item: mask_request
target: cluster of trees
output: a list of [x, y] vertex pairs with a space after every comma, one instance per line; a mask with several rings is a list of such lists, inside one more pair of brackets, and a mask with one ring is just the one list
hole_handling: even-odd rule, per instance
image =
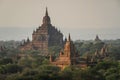
[[[85, 69], [82, 69], [78, 67], [74, 66], [69, 66], [67, 67], [63, 70], [62, 71], [59, 67], [50, 65], [49, 63], [50, 62], [45, 59], [44, 59], [40, 65], [33, 67], [32, 68], [32, 64], [30, 64], [29, 65], [29, 66], [24, 66], [27, 65], [28, 65], [27, 63], [24, 63], [24, 65], [22, 65], [18, 63], [13, 63], [13, 60], [12, 62], [7, 61], [7, 59], [5, 59], [2, 61], [1, 59], [0, 63], [1, 61], [0, 68], [0, 80], [119, 80], [120, 78], [120, 62], [112, 61], [106, 61], [98, 63], [96, 66], [92, 67], [90, 67], [90, 66]], [[2, 63], [3, 61], [7, 63], [4, 64]], [[32, 63], [32, 61], [30, 62]]]
[[91, 40], [85, 41], [76, 41], [74, 42], [77, 49], [81, 56], [82, 55], [83, 56], [87, 54], [87, 53], [92, 54], [94, 54], [96, 50], [100, 51], [103, 46], [106, 45], [109, 55], [110, 58], [116, 60], [120, 60], [120, 39], [116, 40], [106, 40], [98, 42], [92, 41]]
[[75, 42], [75, 45], [77, 49], [80, 53], [82, 55], [86, 54], [87, 53], [95, 53], [96, 49], [97, 50], [101, 51], [99, 50], [106, 44], [102, 42], [100, 42], [96, 43], [87, 41], [88, 42]]
[[[98, 63], [96, 66], [92, 67], [89, 66], [88, 68], [84, 69], [84, 70], [75, 66], [69, 66], [63, 70], [61, 71], [59, 67], [54, 66], [50, 65], [49, 61], [49, 57], [45, 57], [41, 56], [39, 51], [26, 51], [22, 53], [20, 52], [18, 48], [17, 48], [20, 43], [16, 41], [14, 45], [14, 41], [5, 43], [5, 45], [8, 46], [4, 49], [6, 50], [0, 51], [0, 80], [119, 80], [120, 78], [120, 61], [119, 63], [120, 57], [120, 40], [108, 40], [110, 41], [106, 41], [94, 43], [93, 41], [84, 41], [80, 42], [76, 41], [74, 42], [77, 49], [80, 54], [81, 55], [85, 55], [85, 53], [93, 53], [97, 50], [96, 49], [100, 50], [103, 46], [105, 44], [107, 44], [108, 50], [110, 54], [110, 56], [109, 57], [113, 59], [111, 60], [109, 60]], [[58, 56], [59, 51], [60, 53], [61, 47], [59, 46], [52, 46], [54, 47], [49, 47], [49, 52], [53, 53], [56, 56]], [[18, 57], [18, 53], [24, 54], [24, 56], [20, 58]], [[3, 43], [1, 40], [0, 45], [3, 45]]]

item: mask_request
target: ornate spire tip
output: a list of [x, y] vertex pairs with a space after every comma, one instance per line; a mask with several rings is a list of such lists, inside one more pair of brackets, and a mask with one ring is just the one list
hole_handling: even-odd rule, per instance
[[48, 16], [48, 10], [46, 6], [46, 11], [45, 16]]

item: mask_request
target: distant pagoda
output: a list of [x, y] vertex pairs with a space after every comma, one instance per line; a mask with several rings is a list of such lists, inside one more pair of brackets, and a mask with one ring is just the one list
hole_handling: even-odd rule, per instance
[[29, 38], [25, 41], [24, 39], [24, 44], [23, 42], [20, 48], [21, 51], [30, 50], [41, 50], [39, 51], [45, 54], [47, 53], [48, 55], [48, 47], [55, 46], [62, 46], [63, 44], [63, 34], [53, 26], [52, 26], [50, 18], [48, 14], [48, 11], [46, 7], [46, 12], [44, 18], [43, 16], [43, 21], [41, 22], [43, 22], [41, 26], [39, 26], [34, 32], [33, 30], [32, 37], [32, 41], [29, 40]]
[[101, 41], [98, 35], [96, 35], [95, 41], [99, 41], [97, 42]]

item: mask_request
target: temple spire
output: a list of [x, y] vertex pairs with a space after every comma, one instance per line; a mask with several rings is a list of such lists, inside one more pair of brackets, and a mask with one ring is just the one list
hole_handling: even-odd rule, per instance
[[99, 39], [98, 35], [96, 35], [96, 39]]
[[48, 16], [48, 10], [46, 6], [46, 11], [45, 16]]
[[30, 41], [28, 36], [27, 41], [28, 44]]
[[96, 35], [95, 41], [102, 41], [100, 40], [98, 35]]
[[69, 41], [71, 41], [71, 37], [69, 32], [68, 42]]
[[44, 25], [52, 23], [51, 22], [50, 17], [48, 15], [48, 11], [46, 6], [46, 10], [45, 15], [43, 18], [43, 23]]

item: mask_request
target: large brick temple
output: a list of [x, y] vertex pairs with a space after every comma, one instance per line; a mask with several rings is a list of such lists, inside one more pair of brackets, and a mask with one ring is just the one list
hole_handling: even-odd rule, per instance
[[58, 29], [53, 26], [52, 27], [50, 16], [49, 18], [47, 7], [46, 9], [45, 16], [44, 16], [42, 21], [42, 25], [38, 27], [34, 32], [33, 30], [32, 37], [32, 41], [29, 40], [29, 38], [23, 42], [20, 48], [21, 51], [30, 50], [40, 50], [40, 52], [44, 53], [48, 53], [48, 47], [53, 46], [59, 45], [59, 46], [63, 45], [63, 35]]

